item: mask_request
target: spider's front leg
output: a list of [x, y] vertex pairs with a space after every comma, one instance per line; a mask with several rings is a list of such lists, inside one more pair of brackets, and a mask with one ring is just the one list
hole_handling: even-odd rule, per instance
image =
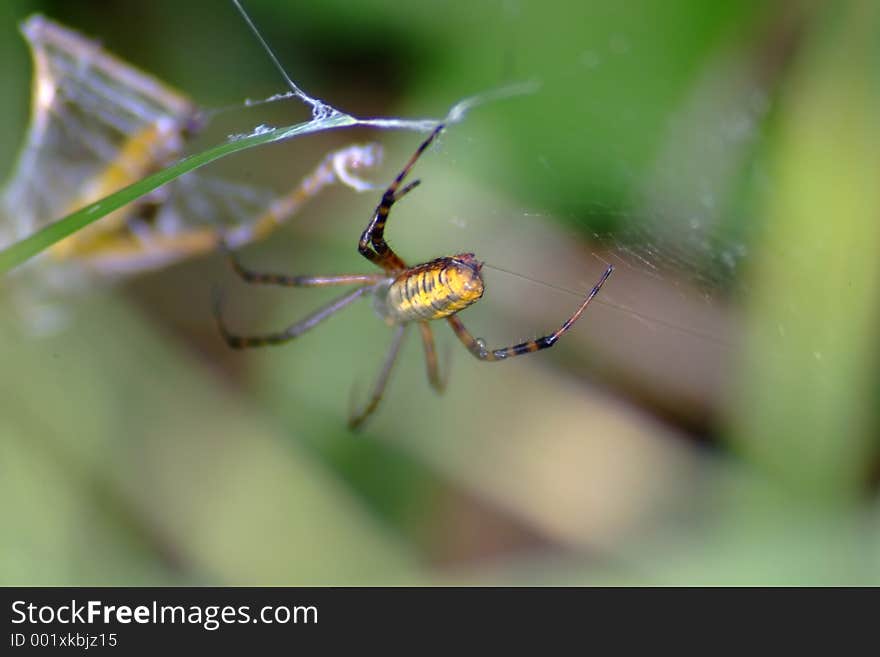
[[446, 125], [441, 123], [434, 129], [430, 135], [419, 147], [404, 167], [384, 193], [380, 202], [376, 209], [370, 222], [362, 234], [359, 241], [358, 250], [367, 259], [388, 271], [403, 270], [406, 266], [404, 261], [393, 251], [384, 239], [384, 232], [388, 216], [392, 205], [420, 184], [419, 180], [414, 181], [400, 189], [401, 185], [421, 155], [430, 145]]
[[448, 322], [459, 339], [474, 357], [480, 360], [494, 362], [552, 347], [563, 334], [567, 332], [580, 317], [614, 270], [613, 265], [609, 265], [599, 280], [575, 312], [557, 330], [550, 334], [536, 339], [510, 346], [496, 349], [488, 349], [482, 340], [475, 338], [466, 328], [456, 314], [446, 318]]

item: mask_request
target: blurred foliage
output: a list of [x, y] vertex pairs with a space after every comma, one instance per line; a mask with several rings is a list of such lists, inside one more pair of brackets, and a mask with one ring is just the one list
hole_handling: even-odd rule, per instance
[[[454, 353], [449, 389], [441, 399], [427, 389], [417, 342], [411, 336], [383, 406], [362, 437], [343, 430], [352, 379], [367, 386], [388, 342], [387, 332], [365, 304], [283, 349], [233, 355], [224, 350], [209, 319], [209, 289], [218, 280], [229, 289], [234, 326], [256, 330], [284, 325], [322, 302], [320, 291], [249, 290], [233, 281], [218, 257], [189, 263], [112, 288], [70, 296], [71, 326], [60, 335], [34, 340], [6, 302], [0, 315], [0, 514], [0, 582], [38, 584], [662, 583], [880, 584], [877, 400], [877, 203], [880, 7], [873, 3], [640, 1], [616, 7], [601, 2], [360, 3], [251, 0], [245, 4], [293, 77], [310, 92], [358, 115], [437, 116], [458, 98], [514, 80], [538, 79], [538, 94], [481, 107], [418, 164], [423, 187], [396, 210], [389, 233], [395, 248], [412, 261], [466, 248], [508, 270], [579, 290], [592, 284], [605, 257], [621, 264], [596, 306], [555, 350], [497, 365], [478, 364], [447, 338], [440, 347]], [[29, 64], [15, 23], [35, 10], [99, 38], [110, 50], [185, 90], [206, 107], [228, 106], [283, 90], [274, 69], [231, 6], [214, 1], [14, 2], [0, 8], [0, 69], [6, 90], [0, 140], [3, 162], [12, 162], [26, 124]], [[339, 193], [310, 207], [294, 226], [242, 255], [251, 267], [299, 272], [368, 271], [352, 247], [376, 199]], [[463, 319], [499, 346], [555, 326], [576, 300], [487, 271], [488, 297]], [[230, 158], [223, 166], [245, 180], [283, 189], [333, 144], [365, 138], [360, 132], [323, 135]], [[261, 123], [289, 125], [308, 116], [305, 108], [289, 105], [228, 112], [198, 149]], [[383, 134], [389, 161], [379, 181], [391, 176], [416, 145], [413, 134]]]

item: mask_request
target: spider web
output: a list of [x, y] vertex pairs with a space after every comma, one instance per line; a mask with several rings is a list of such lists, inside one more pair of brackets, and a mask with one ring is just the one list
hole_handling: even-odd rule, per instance
[[[545, 315], [559, 315], [592, 284], [606, 262], [619, 268], [598, 302], [651, 333], [673, 331], [721, 343], [727, 339], [711, 316], [738, 283], [740, 268], [748, 252], [745, 236], [724, 234], [734, 172], [750, 154], [769, 100], [742, 71], [731, 65], [725, 80], [741, 76], [740, 87], [722, 94], [710, 85], [723, 61], [707, 65], [705, 82], [695, 84], [693, 96], [667, 127], [652, 170], [627, 174], [633, 184], [625, 200], [606, 180], [586, 185], [584, 199], [575, 208], [549, 184], [539, 194], [524, 193], [528, 207], [491, 207], [478, 217], [473, 207], [456, 206], [457, 191], [437, 186], [439, 199], [423, 221], [395, 225], [393, 239], [407, 245], [407, 229], [428, 234], [438, 252], [475, 251], [491, 265], [541, 286], [555, 288], [560, 299]], [[71, 125], [77, 136], [83, 116], [98, 116], [121, 134], [131, 134], [135, 127], [119, 124], [119, 118], [102, 116], [95, 102], [77, 98], [77, 106], [92, 110], [69, 112], [48, 131], [33, 131], [18, 169], [19, 174], [7, 189], [8, 226], [13, 225], [16, 237], [63, 213], [59, 211], [93, 173], [77, 153], [75, 158], [64, 158], [64, 145], [70, 143]], [[446, 118], [456, 122], [476, 103], [525, 92], [523, 99], [494, 105], [490, 117], [460, 125], [441, 140], [439, 160], [472, 172], [479, 166], [482, 151], [499, 147], [485, 122], [513, 120], [524, 112], [540, 117], [545, 109], [560, 104], [560, 85], [591, 84], [591, 76], [607, 62], [633, 56], [634, 44], [621, 33], [579, 53], [575, 60], [553, 72], [538, 67], [516, 77], [541, 81], [458, 103]], [[161, 203], [170, 232], [201, 222], [235, 226], [272, 200], [273, 192], [189, 173], [166, 187]], [[543, 171], [543, 180], [566, 176], [571, 164], [557, 151], [535, 142], [512, 158], [528, 177]], [[333, 118], [348, 115], [303, 91], [275, 60], [292, 90], [248, 105], [297, 99], [311, 109], [311, 125], [318, 131], [333, 128]], [[434, 120], [417, 121], [389, 118], [357, 120], [357, 125], [386, 129], [424, 130], [434, 125]], [[525, 248], [540, 243], [544, 223], [558, 219], [579, 229], [566, 238], [564, 229], [552, 241], [558, 247]], [[590, 109], [562, 102], [558, 120], [578, 130], [589, 127], [579, 114]], [[513, 312], [532, 288], [502, 279], [493, 286], [509, 288], [506, 304]], [[657, 287], [674, 302], [664, 307], [630, 291]], [[678, 305], [703, 304], [710, 317], [704, 322]], [[51, 172], [41, 179], [59, 180], [58, 186], [34, 185], [33, 169]], [[234, 140], [264, 133], [272, 128], [263, 124], [229, 137]], [[93, 145], [96, 165], [105, 166], [113, 154]], [[626, 156], [605, 164], [613, 171], [631, 166]], [[587, 254], [579, 246], [585, 233], [593, 238]], [[176, 120], [197, 115], [187, 103]], [[76, 278], [67, 272], [58, 277], [67, 285]], [[626, 276], [632, 281], [629, 285], [613, 284]], [[492, 79], [482, 79], [478, 86], [491, 86]], [[564, 267], [553, 267], [556, 261], [569, 263]], [[521, 337], [531, 337], [526, 327]]]

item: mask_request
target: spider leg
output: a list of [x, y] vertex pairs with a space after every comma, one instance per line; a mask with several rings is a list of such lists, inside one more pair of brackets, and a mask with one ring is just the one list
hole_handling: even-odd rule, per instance
[[498, 361], [552, 347], [563, 334], [567, 332], [580, 317], [613, 271], [613, 266], [609, 265], [601, 277], [576, 311], [557, 330], [550, 334], [537, 339], [498, 349], [488, 349], [482, 340], [475, 339], [456, 315], [447, 317], [448, 322], [459, 339], [474, 357], [486, 361]]
[[406, 324], [399, 324], [395, 329], [391, 345], [385, 359], [379, 376], [374, 385], [370, 400], [361, 410], [350, 417], [348, 425], [350, 429], [355, 430], [359, 429], [363, 423], [377, 408], [387, 385], [391, 371], [401, 347], [406, 328]]
[[399, 201], [401, 198], [421, 184], [421, 179], [416, 179], [401, 189], [395, 194], [394, 201], [395, 202]]
[[428, 379], [432, 387], [436, 392], [441, 393], [444, 391], [446, 382], [440, 375], [438, 361], [432, 329], [430, 325], [427, 321], [422, 321], [418, 323], [421, 332], [425, 355]]
[[380, 274], [351, 274], [328, 276], [308, 276], [258, 272], [244, 267], [237, 258], [234, 253], [224, 246], [232, 268], [247, 284], [263, 284], [293, 287], [317, 287], [356, 284], [376, 284], [385, 277]]
[[445, 126], [441, 123], [432, 132], [427, 139], [423, 142], [384, 193], [380, 202], [376, 209], [370, 222], [359, 240], [358, 250], [367, 259], [388, 271], [404, 269], [406, 264], [391, 248], [384, 239], [384, 230], [390, 210], [393, 204], [418, 185], [418, 181], [409, 184], [399, 191], [400, 186], [421, 155], [430, 145]]
[[372, 286], [364, 286], [342, 296], [300, 321], [279, 332], [260, 335], [245, 336], [231, 333], [227, 328], [222, 318], [222, 300], [219, 292], [215, 292], [214, 305], [214, 314], [220, 334], [229, 347], [236, 349], [259, 347], [284, 343], [296, 338], [347, 306], [371, 290]]

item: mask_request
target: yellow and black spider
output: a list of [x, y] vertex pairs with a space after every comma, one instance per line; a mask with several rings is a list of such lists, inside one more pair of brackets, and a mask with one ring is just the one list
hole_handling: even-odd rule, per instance
[[359, 287], [281, 332], [252, 336], [243, 336], [230, 333], [222, 318], [219, 294], [215, 299], [214, 311], [220, 333], [230, 348], [239, 349], [279, 344], [292, 340], [365, 295], [374, 295], [376, 309], [394, 329], [392, 343], [368, 403], [350, 418], [349, 426], [355, 430], [375, 411], [381, 399], [407, 327], [414, 322], [418, 324], [423, 340], [429, 381], [435, 390], [442, 391], [444, 385], [439, 372], [430, 320], [446, 319], [459, 339], [475, 358], [485, 361], [497, 361], [551, 347], [579, 318], [613, 271], [613, 266], [609, 266], [575, 312], [555, 332], [537, 339], [498, 349], [488, 349], [482, 340], [473, 337], [456, 314], [479, 300], [484, 293], [481, 265], [472, 252], [442, 257], [410, 267], [393, 251], [383, 236], [391, 206], [421, 182], [416, 180], [401, 188], [402, 183], [421, 155], [445, 127], [441, 123], [419, 147], [385, 192], [358, 244], [358, 250], [367, 259], [382, 268], [383, 273], [324, 276], [293, 276], [257, 272], [246, 269], [230, 254], [234, 270], [248, 283], [301, 287], [314, 287], [355, 285]]

